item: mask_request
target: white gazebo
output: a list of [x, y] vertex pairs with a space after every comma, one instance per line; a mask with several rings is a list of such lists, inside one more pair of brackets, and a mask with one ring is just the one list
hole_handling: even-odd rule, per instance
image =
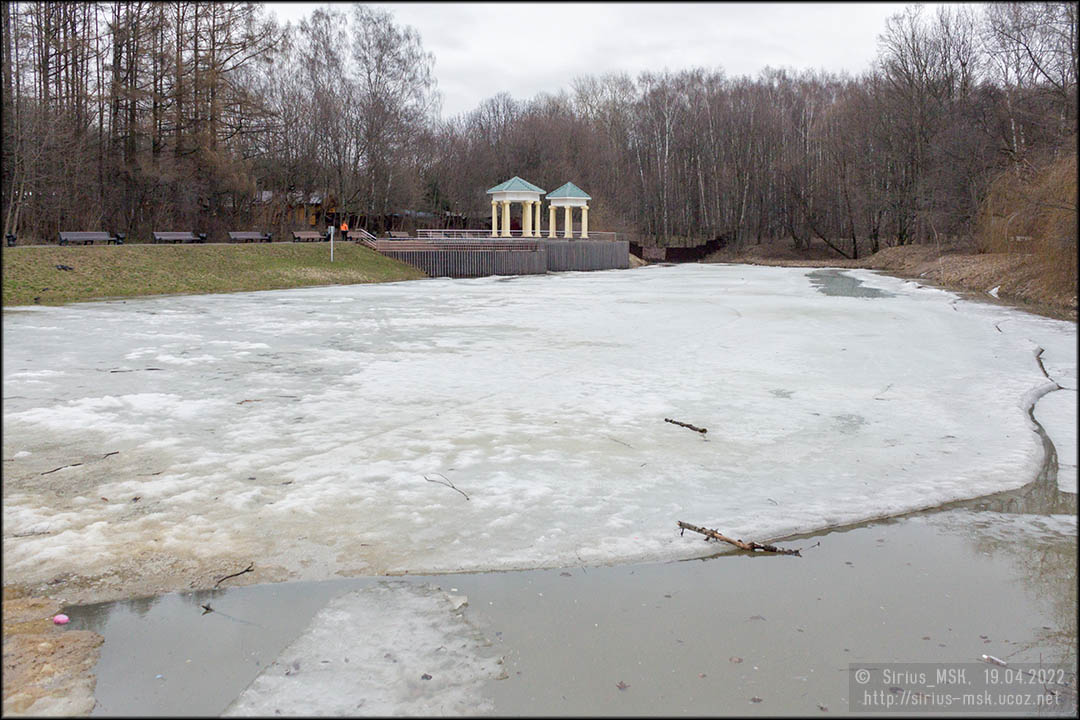
[[556, 238], [556, 207], [564, 207], [564, 238], [573, 238], [573, 207], [581, 207], [581, 238], [588, 238], [588, 201], [592, 198], [571, 182], [568, 182], [546, 196], [549, 202], [549, 238]]
[[[488, 190], [487, 194], [492, 195], [492, 236], [510, 237], [510, 203], [520, 202], [522, 206], [522, 237], [540, 237], [541, 200], [540, 195], [546, 191], [518, 177], [514, 177]], [[499, 207], [501, 203], [501, 234], [499, 230]], [[536, 227], [534, 232], [532, 220], [535, 209]]]

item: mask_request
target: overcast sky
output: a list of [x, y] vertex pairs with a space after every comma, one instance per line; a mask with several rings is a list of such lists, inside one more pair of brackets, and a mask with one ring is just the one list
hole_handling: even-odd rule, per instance
[[[643, 70], [676, 71], [693, 67], [720, 68], [729, 76], [755, 75], [766, 66], [858, 73], [869, 67], [876, 53], [878, 35], [884, 30], [886, 18], [904, 9], [904, 3], [368, 3], [389, 10], [398, 25], [410, 25], [419, 31], [424, 48], [435, 55], [435, 73], [442, 98], [443, 118], [470, 110], [487, 98], [504, 91], [521, 100], [570, 88], [570, 80], [579, 75], [625, 70], [633, 77]], [[297, 21], [326, 3], [266, 3], [282, 21]], [[928, 15], [939, 4], [925, 3]], [[345, 7], [352, 3], [328, 3]]]

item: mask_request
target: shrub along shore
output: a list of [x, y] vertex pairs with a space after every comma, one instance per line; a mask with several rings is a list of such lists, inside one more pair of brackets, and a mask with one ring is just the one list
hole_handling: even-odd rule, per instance
[[262, 244], [157, 245], [143, 244], [92, 246], [40, 246], [3, 248], [3, 280], [2, 301], [4, 307], [39, 304], [56, 305], [84, 301], [154, 295], [215, 293], [266, 290], [325, 285], [400, 281], [426, 277], [421, 271], [354, 243], [335, 243], [333, 264], [328, 243], [272, 243]]

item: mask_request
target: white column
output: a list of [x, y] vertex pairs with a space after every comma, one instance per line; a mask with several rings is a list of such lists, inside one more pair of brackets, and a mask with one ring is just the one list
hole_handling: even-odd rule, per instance
[[502, 226], [500, 236], [503, 237], [510, 237], [510, 201], [502, 201]]
[[549, 221], [548, 238], [556, 238], [557, 223], [556, 216], [556, 206], [549, 204]]
[[491, 204], [492, 206], [492, 227], [491, 236], [496, 237], [498, 233], [498, 201], [493, 200]]
[[588, 236], [588, 211], [589, 209], [587, 205], [581, 207], [582, 214], [581, 227], [581, 238], [586, 239]]
[[531, 201], [522, 201], [522, 237], [531, 237], [532, 233], [532, 205]]
[[533, 202], [534, 206], [535, 224], [533, 231], [533, 237], [542, 237], [542, 209], [541, 202], [538, 200]]
[[572, 206], [565, 206], [564, 217], [565, 226], [564, 231], [564, 238], [572, 238], [572, 227], [573, 223], [572, 218]]

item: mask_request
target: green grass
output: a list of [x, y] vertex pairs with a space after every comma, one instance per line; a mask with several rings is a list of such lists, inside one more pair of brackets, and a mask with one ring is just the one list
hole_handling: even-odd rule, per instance
[[[190, 294], [250, 291], [325, 285], [399, 281], [426, 277], [422, 271], [353, 243], [334, 243], [334, 262], [330, 263], [328, 243], [274, 243], [270, 244], [198, 245], [47, 246], [3, 248], [3, 285], [2, 302], [4, 307], [35, 304], [58, 305], [91, 300], [169, 294]], [[58, 265], [70, 266], [73, 270], [59, 270]]]

